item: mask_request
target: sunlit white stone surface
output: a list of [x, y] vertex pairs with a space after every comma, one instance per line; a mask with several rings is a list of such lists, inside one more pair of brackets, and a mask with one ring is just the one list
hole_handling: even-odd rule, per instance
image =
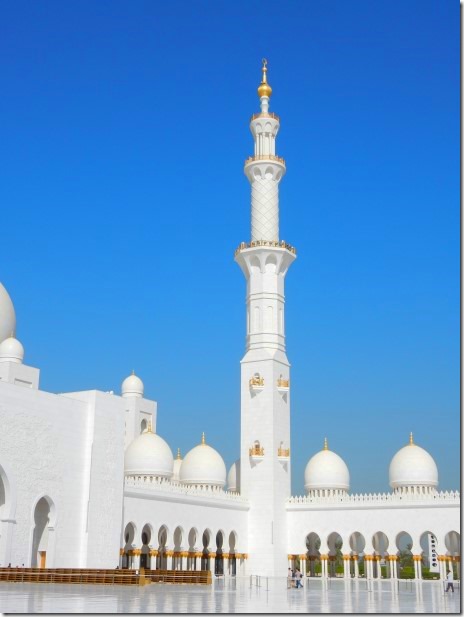
[[261, 578], [261, 587], [256, 587], [256, 580], [250, 587], [250, 577], [241, 579], [215, 580], [212, 587], [188, 586], [177, 586], [154, 584], [143, 587], [92, 586], [0, 583], [0, 611], [7, 613], [224, 613], [390, 613], [456, 613], [460, 611], [459, 584], [455, 585], [455, 593], [445, 594], [442, 583], [428, 581], [417, 584], [413, 581], [401, 581], [392, 585], [389, 580], [379, 582], [331, 580], [325, 585], [319, 580], [305, 581], [304, 589], [287, 589], [286, 580], [281, 578], [267, 579]]

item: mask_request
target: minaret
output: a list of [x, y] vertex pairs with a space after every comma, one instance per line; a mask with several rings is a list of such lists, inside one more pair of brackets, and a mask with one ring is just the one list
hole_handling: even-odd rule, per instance
[[251, 184], [251, 242], [241, 244], [234, 255], [247, 280], [247, 322], [246, 353], [241, 362], [241, 464], [240, 493], [249, 499], [248, 573], [272, 576], [286, 575], [287, 570], [287, 535], [285, 501], [290, 495], [290, 397], [289, 366], [285, 350], [284, 307], [284, 279], [289, 267], [296, 257], [295, 249], [279, 239], [279, 184], [286, 170], [284, 159], [276, 156], [275, 144], [280, 122], [278, 116], [269, 112], [269, 102], [272, 90], [267, 81], [267, 62], [263, 60], [262, 81], [258, 89], [261, 112], [252, 116], [250, 126], [255, 144], [254, 155], [246, 160], [244, 171]]

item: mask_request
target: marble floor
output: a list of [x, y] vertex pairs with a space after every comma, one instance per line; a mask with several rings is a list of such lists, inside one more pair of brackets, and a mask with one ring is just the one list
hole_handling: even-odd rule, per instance
[[412, 581], [401, 581], [393, 585], [390, 581], [330, 580], [324, 585], [321, 580], [306, 580], [304, 589], [287, 589], [286, 579], [263, 579], [259, 580], [247, 578], [238, 579], [215, 580], [213, 585], [208, 587], [159, 584], [136, 587], [85, 585], [6, 583], [0, 582], [0, 612], [5, 613], [205, 613], [412, 613], [460, 613], [460, 590], [458, 584], [454, 593], [445, 594], [441, 583], [425, 581], [417, 584]]

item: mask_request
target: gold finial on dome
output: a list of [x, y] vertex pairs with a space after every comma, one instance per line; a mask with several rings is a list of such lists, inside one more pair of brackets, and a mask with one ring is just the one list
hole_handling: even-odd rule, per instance
[[202, 432], [201, 445], [205, 445], [206, 443], [205, 438], [205, 434], [206, 433]]
[[328, 446], [328, 441], [326, 436], [324, 439], [324, 445], [323, 450], [327, 450], [329, 449]]
[[262, 81], [257, 91], [259, 97], [270, 97], [272, 93], [272, 87], [268, 84], [267, 79], [267, 60], [263, 57], [262, 64], [263, 62], [262, 71]]
[[177, 453], [176, 459], [178, 460], [182, 460], [180, 448], [178, 448]]
[[152, 423], [151, 418], [148, 422], [147, 431], [149, 433], [153, 433], [152, 427]]
[[414, 433], [410, 432], [409, 441], [409, 445], [415, 445], [413, 439], [413, 434]]
[[135, 371], [136, 370], [132, 369], [132, 373], [131, 373], [133, 377], [135, 375]]

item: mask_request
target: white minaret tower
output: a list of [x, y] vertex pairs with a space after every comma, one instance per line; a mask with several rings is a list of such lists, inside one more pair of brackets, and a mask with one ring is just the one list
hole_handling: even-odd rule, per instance
[[289, 365], [285, 350], [284, 307], [284, 279], [289, 267], [296, 257], [294, 248], [279, 239], [279, 183], [286, 170], [285, 161], [275, 154], [275, 142], [280, 124], [279, 117], [269, 111], [269, 101], [272, 91], [267, 81], [267, 61], [263, 60], [263, 76], [258, 91], [262, 112], [252, 116], [250, 126], [255, 142], [254, 155], [246, 160], [244, 171], [251, 184], [251, 242], [241, 244], [234, 255], [247, 280], [247, 324], [246, 353], [241, 362], [241, 440], [240, 493], [248, 498], [250, 505], [249, 518], [248, 573], [272, 576], [287, 575], [287, 538], [285, 500], [290, 496], [290, 396]]

